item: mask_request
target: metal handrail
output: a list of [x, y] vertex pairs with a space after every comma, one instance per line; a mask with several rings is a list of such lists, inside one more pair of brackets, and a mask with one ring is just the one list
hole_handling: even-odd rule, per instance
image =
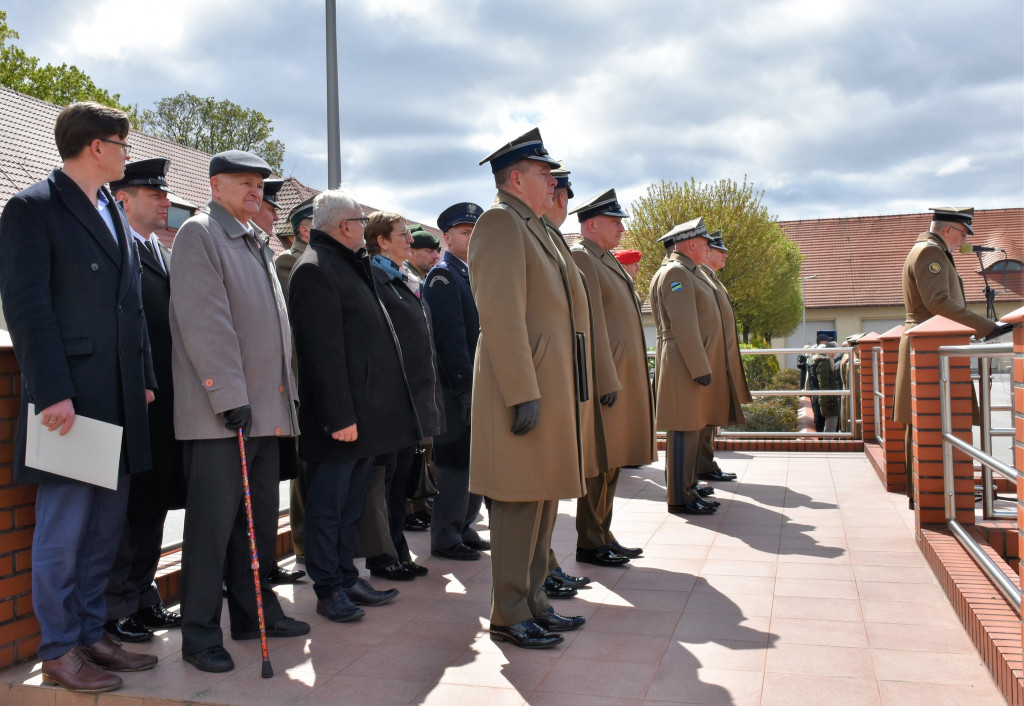
[[[950, 357], [978, 358], [986, 361], [991, 358], [1013, 357], [1012, 344], [985, 344], [969, 346], [943, 346], [939, 348], [939, 362], [940, 414], [946, 523], [953, 534], [1007, 601], [1011, 608], [1020, 616], [1022, 604], [1022, 594], [1015, 577], [1011, 578], [988, 557], [977, 542], [956, 519], [956, 500], [953, 470], [953, 448], [959, 450], [982, 465], [986, 488], [991, 487], [991, 470], [993, 469], [1017, 483], [1024, 475], [1020, 471], [1004, 464], [983, 450], [979, 450], [952, 434], [950, 391]], [[983, 373], [982, 380], [986, 382], [987, 378]], [[979, 386], [986, 389], [987, 383]]]
[[872, 348], [872, 393], [874, 405], [874, 427], [875, 437], [880, 446], [884, 443], [883, 435], [884, 425], [882, 421], [882, 405], [884, 398], [884, 394], [881, 388], [880, 363], [881, 346], [876, 346]]

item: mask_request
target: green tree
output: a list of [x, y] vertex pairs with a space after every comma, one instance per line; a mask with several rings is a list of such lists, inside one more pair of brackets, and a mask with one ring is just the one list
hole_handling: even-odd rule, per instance
[[231, 149], [239, 149], [253, 152], [264, 159], [276, 174], [281, 174], [285, 148], [281, 141], [272, 139], [273, 130], [272, 121], [257, 110], [244, 108], [230, 101], [196, 96], [186, 91], [176, 96], [163, 98], [156, 103], [154, 110], [144, 110], [141, 117], [143, 129], [150, 133], [212, 154]]
[[138, 112], [134, 107], [120, 104], [120, 94], [113, 94], [96, 86], [89, 76], [74, 65], [63, 64], [56, 66], [50, 64], [40, 65], [40, 59], [29, 55], [19, 47], [7, 43], [9, 39], [19, 39], [19, 34], [8, 26], [6, 20], [7, 12], [0, 9], [0, 84], [25, 94], [59, 105], [66, 105], [73, 102], [89, 100], [125, 110], [133, 121], [133, 126], [138, 127]]
[[796, 243], [786, 237], [775, 216], [769, 214], [762, 201], [764, 191], [756, 191], [745, 177], [741, 184], [727, 178], [707, 185], [692, 179], [682, 184], [665, 180], [649, 186], [646, 193], [631, 205], [629, 227], [621, 246], [639, 250], [645, 254], [637, 280], [637, 288], [645, 293], [664, 256], [664, 247], [655, 240], [676, 225], [701, 216], [709, 231], [721, 230], [729, 251], [727, 265], [717, 274], [729, 291], [739, 327], [746, 342], [752, 333], [768, 340], [791, 333], [800, 322], [803, 304], [800, 289], [799, 271], [803, 258]]

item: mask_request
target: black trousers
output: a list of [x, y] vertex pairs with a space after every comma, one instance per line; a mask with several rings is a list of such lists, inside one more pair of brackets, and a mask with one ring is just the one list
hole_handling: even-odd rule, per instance
[[[185, 441], [183, 447], [186, 481], [188, 485], [182, 556], [182, 652], [189, 655], [224, 643], [220, 623], [222, 606], [221, 577], [226, 576], [230, 624], [233, 631], [249, 631], [258, 629], [257, 610], [245, 511], [238, 439], [233, 438]], [[275, 437], [257, 437], [245, 442], [254, 528], [262, 578], [274, 563], [277, 529], [279, 473], [279, 440]], [[262, 582], [264, 616], [269, 627], [274, 625], [285, 615], [270, 584]]]
[[669, 505], [680, 505], [687, 504], [699, 497], [696, 491], [698, 475], [697, 466], [702, 429], [695, 431], [667, 431], [666, 468], [667, 496]]
[[[132, 614], [141, 609], [161, 604], [161, 598], [154, 581], [160, 558], [164, 523], [168, 510], [162, 498], [153, 496], [154, 484], [133, 482], [129, 491], [128, 510], [120, 543], [105, 594], [108, 619], [115, 620]], [[134, 474], [130, 479], [142, 474]]]
[[[404, 524], [406, 505], [406, 490], [417, 446], [414, 445], [389, 454], [377, 457], [374, 462], [374, 466], [383, 466], [385, 471], [385, 501], [388, 517], [389, 534], [400, 561], [412, 561], [408, 544], [404, 535]], [[367, 568], [381, 568], [395, 561], [391, 556], [385, 554], [367, 558]]]

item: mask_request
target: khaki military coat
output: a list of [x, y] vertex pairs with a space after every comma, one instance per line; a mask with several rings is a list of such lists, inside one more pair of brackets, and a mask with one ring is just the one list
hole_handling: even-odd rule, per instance
[[733, 408], [730, 414], [730, 424], [745, 424], [741, 405], [753, 402], [745, 376], [739, 345], [735, 315], [726, 287], [712, 270], [702, 265], [704, 273], [716, 288], [716, 296], [720, 309], [726, 345], [726, 357]]
[[[722, 320], [714, 285], [689, 258], [677, 252], [671, 252], [652, 279], [650, 290], [651, 305], [657, 328], [657, 362], [655, 378], [656, 422], [658, 429], [669, 431], [699, 431], [708, 426], [729, 424], [730, 419], [731, 397]], [[694, 379], [711, 374], [711, 383], [707, 386], [700, 386]]]
[[617, 391], [617, 400], [612, 407], [598, 406], [602, 420], [607, 464], [611, 468], [646, 465], [656, 458], [654, 422], [654, 407], [647, 364], [646, 349], [639, 299], [636, 294], [633, 281], [613, 255], [585, 237], [572, 247], [572, 257], [586, 278], [591, 296], [595, 327], [604, 329], [613, 370], [606, 375], [607, 385], [598, 380], [598, 396]]
[[907, 313], [904, 334], [900, 342], [893, 415], [894, 420], [908, 424], [911, 420], [911, 379], [910, 342], [905, 332], [935, 316], [939, 315], [973, 328], [981, 336], [989, 334], [997, 323], [969, 310], [966, 305], [962, 280], [956, 270], [953, 258], [944, 241], [938, 235], [926, 232], [919, 235], [906, 260], [903, 271], [903, 288], [905, 305]]
[[299, 239], [297, 235], [291, 248], [278, 254], [274, 260], [274, 265], [281, 288], [287, 301], [289, 290], [289, 281], [291, 272], [297, 262], [308, 247], [308, 243]]
[[[544, 223], [521, 200], [500, 190], [494, 204], [478, 219], [469, 247], [470, 283], [479, 313], [481, 330], [474, 363], [470, 473], [471, 492], [508, 502], [535, 501], [581, 497], [584, 492], [580, 407], [577, 400], [575, 334], [580, 329], [577, 317], [587, 318], [585, 292], [574, 293], [567, 264], [546, 230]], [[524, 436], [511, 433], [517, 404], [534, 400], [540, 404], [537, 425]]]

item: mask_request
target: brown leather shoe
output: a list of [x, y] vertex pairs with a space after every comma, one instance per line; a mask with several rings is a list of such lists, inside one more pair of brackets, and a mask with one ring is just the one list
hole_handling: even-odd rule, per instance
[[155, 655], [129, 652], [123, 649], [120, 644], [107, 633], [99, 641], [83, 648], [90, 660], [100, 668], [112, 671], [128, 672], [148, 670], [155, 666], [158, 660]]
[[43, 661], [42, 666], [42, 683], [61, 686], [67, 690], [88, 693], [97, 693], [109, 691], [119, 688], [122, 684], [122, 679], [118, 676], [104, 671], [91, 662], [85, 648], [76, 646], [57, 659]]

